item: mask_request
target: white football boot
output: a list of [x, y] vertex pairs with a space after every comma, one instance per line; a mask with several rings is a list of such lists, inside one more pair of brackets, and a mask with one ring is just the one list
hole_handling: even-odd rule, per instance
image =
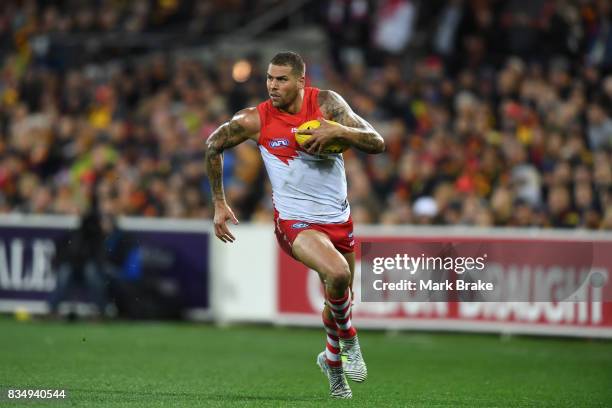
[[347, 377], [353, 381], [358, 382], [362, 382], [366, 380], [367, 376], [367, 368], [361, 352], [358, 337], [356, 336], [351, 339], [340, 339], [340, 345], [344, 371]]
[[327, 377], [330, 384], [330, 397], [341, 399], [348, 399], [352, 398], [352, 392], [345, 377], [343, 368], [342, 366], [334, 367], [328, 365], [325, 356], [325, 352], [322, 352], [318, 355], [316, 363]]

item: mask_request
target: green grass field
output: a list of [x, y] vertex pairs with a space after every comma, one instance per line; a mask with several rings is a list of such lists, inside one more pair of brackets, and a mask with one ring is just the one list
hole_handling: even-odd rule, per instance
[[[361, 332], [360, 337], [370, 376], [365, 384], [352, 384], [353, 401], [329, 401], [327, 381], [315, 366], [315, 356], [324, 347], [322, 330], [260, 327], [243, 327], [220, 328], [208, 325], [155, 323], [101, 323], [19, 322], [5, 317], [0, 320], [0, 406], [155, 407], [261, 406], [307, 406], [316, 407], [328, 405], [385, 407], [397, 406], [438, 407], [563, 407], [612, 407], [612, 342], [564, 339], [500, 337], [485, 335]], [[6, 397], [7, 388], [63, 388], [69, 394], [64, 401], [33, 402], [29, 401], [9, 402]]]

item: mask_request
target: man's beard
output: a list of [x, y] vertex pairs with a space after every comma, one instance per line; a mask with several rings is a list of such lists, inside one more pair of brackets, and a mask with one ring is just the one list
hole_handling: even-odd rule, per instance
[[298, 95], [297, 91], [292, 98], [289, 94], [286, 98], [281, 97], [275, 101], [273, 100], [272, 99], [272, 103], [274, 107], [279, 109], [286, 110], [293, 102]]

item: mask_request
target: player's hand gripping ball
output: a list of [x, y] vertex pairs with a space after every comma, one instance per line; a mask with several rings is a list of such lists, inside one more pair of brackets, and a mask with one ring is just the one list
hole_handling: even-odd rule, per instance
[[[306, 134], [302, 134], [298, 131], [302, 130], [306, 130], [315, 129], [321, 126], [320, 120], [311, 120], [306, 122], [305, 122], [299, 126], [295, 136], [297, 142], [301, 147], [308, 140], [312, 137], [312, 135]], [[342, 143], [333, 143], [326, 146], [322, 153], [325, 154], [337, 154], [345, 151], [350, 147], [346, 144]], [[338, 123], [330, 120], [326, 120], [326, 122], [332, 125], [339, 125]]]

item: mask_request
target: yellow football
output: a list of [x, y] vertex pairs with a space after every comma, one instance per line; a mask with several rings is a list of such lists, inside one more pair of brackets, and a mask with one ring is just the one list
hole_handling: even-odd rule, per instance
[[[298, 133], [300, 130], [315, 129], [320, 126], [320, 122], [317, 120], [310, 120], [300, 125], [295, 135], [295, 138], [298, 144], [301, 146], [308, 140], [310, 139], [311, 135]], [[334, 143], [326, 147], [323, 152], [325, 154], [334, 154], [341, 153], [347, 150], [350, 147], [346, 144], [342, 143]], [[338, 123], [330, 120], [325, 120], [329, 123], [335, 125], [339, 125]]]

